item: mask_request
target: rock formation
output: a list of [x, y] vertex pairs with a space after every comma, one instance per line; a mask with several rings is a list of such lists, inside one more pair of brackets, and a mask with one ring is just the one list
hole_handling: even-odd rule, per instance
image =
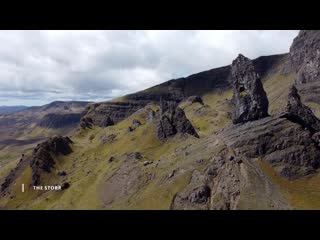
[[285, 117], [294, 122], [298, 123], [305, 128], [308, 128], [311, 132], [315, 132], [320, 131], [320, 121], [313, 113], [311, 109], [302, 103], [296, 87], [292, 86], [290, 90], [288, 98], [287, 111], [284, 116]]
[[240, 123], [244, 123], [250, 121], [257, 120], [268, 116], [268, 100], [259, 76], [256, 72], [251, 60], [247, 58], [240, 54], [233, 62], [232, 65], [233, 92], [233, 97], [232, 101], [234, 106], [233, 107], [232, 119], [234, 124]]
[[282, 72], [293, 75], [295, 79], [295, 84], [302, 98], [306, 103], [309, 102], [320, 104], [320, 30], [304, 30], [299, 32], [298, 36], [294, 39], [293, 43], [290, 48], [289, 58], [287, 62], [284, 66]]
[[186, 99], [185, 102], [187, 102], [188, 105], [191, 105], [195, 103], [200, 103], [198, 104], [204, 105], [203, 99], [199, 96], [195, 95], [196, 96], [191, 96]]
[[290, 47], [289, 66], [297, 75], [296, 84], [310, 83], [311, 82], [320, 81], [320, 72], [319, 74], [320, 66], [320, 30], [304, 30], [299, 32], [298, 36], [294, 40], [292, 46]]
[[32, 169], [32, 185], [38, 185], [41, 181], [41, 176], [42, 172], [50, 173], [52, 168], [54, 167], [55, 161], [54, 157], [58, 157], [60, 155], [69, 155], [72, 151], [70, 145], [72, 142], [70, 138], [66, 137], [59, 136], [51, 138], [44, 142], [38, 145], [33, 151], [30, 164]]
[[161, 101], [160, 112], [160, 119], [158, 124], [157, 125], [157, 136], [160, 140], [164, 140], [177, 134], [178, 133], [182, 133], [182, 134], [186, 133], [194, 136], [198, 138], [200, 138], [199, 137], [189, 120], [187, 118], [183, 110], [177, 106], [179, 104], [175, 101]]
[[114, 121], [108, 116], [107, 116], [103, 119], [102, 120], [99, 125], [101, 127], [106, 127], [114, 125]]
[[260, 121], [249, 122], [240, 126], [235, 125], [225, 129], [220, 136], [224, 138], [230, 148], [239, 153], [245, 158], [250, 159], [260, 158], [272, 165], [283, 176], [291, 180], [311, 173], [320, 166], [320, 151], [312, 137], [312, 133], [299, 124], [282, 117], [277, 116], [273, 116], [258, 120]]
[[136, 119], [134, 119], [132, 123], [132, 124], [133, 125], [128, 127], [128, 131], [131, 132], [138, 128], [138, 127], [142, 125], [140, 121]]

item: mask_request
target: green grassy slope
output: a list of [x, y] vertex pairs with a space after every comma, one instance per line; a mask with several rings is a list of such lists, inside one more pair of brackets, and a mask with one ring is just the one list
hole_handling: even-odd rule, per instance
[[[35, 192], [29, 187], [22, 193], [20, 189], [23, 182], [28, 187], [31, 181], [31, 168], [26, 168], [12, 187], [12, 199], [7, 196], [0, 199], [0, 208], [15, 209], [169, 209], [174, 196], [188, 185], [193, 171], [202, 166], [197, 160], [207, 161], [212, 153], [218, 149], [213, 148], [208, 150], [204, 147], [208, 140], [215, 141], [215, 135], [230, 123], [232, 89], [227, 89], [222, 91], [213, 91], [202, 96], [205, 105], [195, 103], [191, 105], [185, 104], [180, 105], [199, 134], [200, 140], [190, 136], [177, 136], [163, 143], [156, 138], [155, 129], [155, 124], [147, 118], [149, 109], [158, 110], [159, 106], [153, 105], [147, 106], [116, 125], [105, 128], [96, 127], [75, 132], [72, 137], [74, 143], [72, 147], [73, 151], [70, 155], [57, 159], [57, 163], [53, 172], [46, 175], [46, 184], [60, 184], [66, 181], [70, 183], [70, 188], [61, 192]], [[288, 182], [277, 176], [270, 167], [262, 163], [261, 168], [283, 195], [293, 208], [305, 209], [320, 208], [319, 201], [320, 191], [319, 176], [295, 181]], [[282, 75], [278, 73], [270, 73], [262, 80], [270, 102], [269, 114], [275, 114], [281, 112], [286, 104], [287, 91], [294, 79], [294, 75]], [[241, 205], [243, 209], [258, 208], [268, 208], [264, 205], [247, 201]], [[10, 154], [10, 150], [6, 150], [0, 154], [0, 161], [19, 158]], [[0, 170], [1, 177], [13, 168], [16, 162], [7, 163]], [[143, 124], [133, 131], [129, 133], [128, 128], [136, 118]], [[144, 158], [133, 160], [129, 155], [138, 151]], [[116, 136], [113, 141], [107, 141], [104, 145], [102, 139], [106, 139], [112, 134]], [[61, 169], [68, 174], [64, 177], [56, 175]], [[43, 130], [37, 129], [32, 132], [36, 136]], [[253, 184], [249, 191], [258, 191]], [[319, 111], [318, 106], [313, 106], [314, 111]], [[108, 161], [111, 157], [115, 158], [113, 162]], [[168, 177], [174, 172], [175, 178]], [[145, 161], [153, 162], [145, 166]], [[248, 200], [251, 194], [246, 194]], [[189, 156], [185, 153], [189, 151]]]

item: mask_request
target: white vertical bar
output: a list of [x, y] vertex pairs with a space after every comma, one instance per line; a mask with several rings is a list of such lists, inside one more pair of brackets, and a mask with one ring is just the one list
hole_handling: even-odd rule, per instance
[[22, 192], [24, 192], [24, 184], [22, 184]]

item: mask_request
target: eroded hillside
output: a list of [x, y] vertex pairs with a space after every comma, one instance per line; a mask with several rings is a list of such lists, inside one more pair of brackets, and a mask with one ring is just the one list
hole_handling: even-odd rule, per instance
[[[242, 60], [237, 68], [233, 65], [193, 75], [187, 78], [173, 80], [155, 87], [108, 102], [88, 105], [82, 115], [82, 119], [77, 129], [70, 137], [71, 141], [67, 145], [71, 149], [63, 154], [50, 139], [43, 147], [40, 157], [38, 151], [29, 151], [20, 159], [7, 165], [7, 170], [0, 172], [4, 183], [1, 191], [0, 208], [7, 209], [320, 209], [319, 161], [318, 129], [309, 129], [307, 122], [315, 117], [301, 118], [300, 112], [314, 113], [318, 118], [320, 109], [315, 98], [309, 99], [305, 93], [306, 83], [297, 83], [297, 67], [291, 64], [293, 47], [290, 54], [259, 58], [255, 60]], [[256, 89], [256, 84], [243, 84], [242, 80], [262, 84], [268, 101], [267, 109], [257, 110], [250, 99], [258, 99], [262, 96]], [[62, 191], [33, 191], [35, 175], [40, 175], [41, 185], [55, 185], [66, 186]], [[289, 106], [293, 83], [297, 88], [297, 94], [301, 95], [294, 111]], [[49, 171], [41, 170], [36, 165], [37, 159], [49, 164]], [[247, 117], [243, 118], [241, 111], [234, 114], [235, 106], [240, 106], [235, 110], [244, 109]], [[297, 38], [308, 38], [308, 33], [301, 32]], [[239, 77], [239, 88], [234, 88], [236, 75]], [[240, 75], [232, 74], [232, 70], [243, 71]], [[25, 192], [21, 191], [21, 184], [25, 184]], [[258, 108], [266, 108], [265, 104], [260, 104]], [[235, 117], [242, 120], [233, 123]], [[233, 99], [236, 94], [239, 103]]]

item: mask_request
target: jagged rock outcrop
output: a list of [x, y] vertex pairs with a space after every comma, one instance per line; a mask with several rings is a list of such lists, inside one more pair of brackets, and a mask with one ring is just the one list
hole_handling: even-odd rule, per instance
[[132, 126], [129, 126], [128, 131], [131, 132], [138, 128], [138, 127], [142, 125], [140, 121], [136, 119], [134, 119], [132, 123]]
[[84, 129], [87, 128], [91, 129], [93, 125], [93, 121], [91, 117], [82, 117], [80, 121], [80, 127]]
[[56, 137], [50, 138], [46, 141], [38, 145], [33, 151], [31, 158], [30, 165], [32, 169], [32, 185], [39, 185], [41, 181], [41, 176], [43, 172], [50, 173], [55, 163], [55, 158], [61, 155], [69, 155], [72, 151], [70, 144], [72, 144], [71, 138], [67, 137], [58, 136]]
[[117, 136], [118, 135], [112, 134], [108, 135], [108, 136], [104, 134], [100, 137], [101, 145], [103, 145], [109, 143], [110, 143], [114, 142]]
[[244, 123], [250, 121], [257, 120], [268, 116], [268, 100], [259, 76], [256, 72], [254, 67], [252, 61], [240, 54], [233, 62], [232, 66], [233, 92], [233, 97], [232, 101], [234, 106], [233, 105], [232, 119], [234, 124], [240, 123]]
[[185, 101], [188, 105], [191, 105], [195, 103], [200, 103], [198, 104], [204, 105], [203, 99], [199, 96], [195, 95], [197, 96], [192, 96], [188, 97]]
[[41, 127], [48, 128], [61, 128], [78, 124], [80, 122], [81, 114], [79, 113], [68, 113], [62, 114], [54, 113], [50, 113], [46, 115], [39, 121], [38, 125]]
[[286, 68], [291, 68], [297, 75], [296, 84], [311, 83], [311, 82], [320, 81], [320, 30], [302, 30], [294, 40], [290, 48], [289, 62], [289, 66], [286, 66]]
[[225, 129], [218, 137], [221, 137], [227, 143], [228, 147], [248, 159], [254, 159], [259, 158], [269, 163], [283, 176], [291, 180], [310, 174], [320, 167], [320, 150], [315, 142], [312, 138], [312, 132], [299, 124], [277, 115], [272, 117], [267, 117], [253, 122], [249, 122], [242, 125], [235, 125]]
[[114, 125], [114, 121], [108, 116], [102, 120], [99, 125], [101, 127], [106, 127]]
[[240, 184], [244, 185], [245, 180], [240, 171], [240, 165], [235, 161], [230, 161], [229, 156], [230, 152], [225, 147], [220, 153], [215, 153], [210, 162], [208, 167], [201, 171], [197, 170], [193, 171], [190, 182], [186, 188], [175, 196], [171, 205], [171, 209], [188, 210], [198, 209], [199, 210], [206, 210], [210, 209], [215, 210], [228, 210], [237, 209], [238, 204], [240, 197]]
[[290, 120], [298, 123], [305, 128], [308, 128], [311, 132], [315, 132], [320, 131], [320, 120], [313, 114], [312, 110], [301, 102], [301, 99], [297, 89], [295, 86], [292, 86], [290, 90], [288, 98], [288, 102], [286, 112], [283, 117], [285, 117]]
[[[55, 162], [56, 158], [62, 155], [67, 155], [73, 151], [70, 146], [72, 143], [71, 139], [68, 137], [57, 136], [57, 137], [50, 138], [46, 141], [37, 145], [37, 146], [33, 151], [31, 156], [27, 156], [23, 155], [16, 167], [8, 174], [4, 181], [1, 185], [0, 192], [4, 196], [9, 190], [10, 185], [17, 179], [28, 166], [31, 166], [32, 171], [32, 175], [31, 184], [35, 186], [41, 184], [41, 177], [43, 173], [50, 173], [54, 167]], [[59, 175], [63, 177], [66, 173], [63, 170]]]
[[160, 119], [157, 125], [157, 136], [160, 140], [164, 140], [177, 134], [178, 133], [185, 134], [189, 134], [199, 138], [199, 136], [190, 122], [187, 118], [184, 112], [181, 108], [178, 107], [178, 102], [174, 101], [161, 101], [160, 112]]

